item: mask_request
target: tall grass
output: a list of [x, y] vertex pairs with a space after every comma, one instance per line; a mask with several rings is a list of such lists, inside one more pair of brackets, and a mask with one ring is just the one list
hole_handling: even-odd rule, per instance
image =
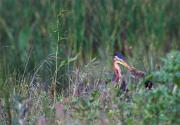
[[[33, 47], [33, 51], [30, 60], [27, 71], [29, 71], [50, 53], [55, 53], [57, 44], [59, 47], [59, 56], [62, 58], [66, 58], [80, 53], [78, 61], [79, 63], [83, 63], [96, 56], [103, 58], [103, 59], [108, 58], [113, 54], [114, 48], [121, 50], [126, 46], [126, 50], [130, 47], [132, 47], [132, 52], [134, 57], [143, 56], [142, 53], [149, 53], [153, 55], [162, 55], [166, 52], [172, 49], [179, 49], [178, 39], [179, 39], [179, 28], [178, 0], [169, 1], [169, 0], [150, 1], [138, 0], [130, 0], [126, 1], [120, 0], [119, 1], [113, 0], [114, 1], [101, 0], [95, 2], [91, 0], [63, 1], [51, 1], [46, 0], [36, 1], [23, 1], [19, 2], [2, 0], [1, 3], [0, 19], [1, 29], [1, 45], [7, 47], [3, 49], [7, 62], [7, 66], [11, 71], [15, 70], [20, 72], [24, 69], [29, 50]], [[9, 9], [13, 10], [13, 13], [7, 10]], [[153, 54], [154, 50], [159, 54]], [[140, 45], [142, 50], [137, 49]], [[127, 51], [124, 52], [128, 55]]]

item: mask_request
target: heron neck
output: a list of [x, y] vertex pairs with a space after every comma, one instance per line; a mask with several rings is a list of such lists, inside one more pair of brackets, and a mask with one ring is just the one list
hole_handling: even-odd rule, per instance
[[120, 68], [120, 67], [117, 61], [113, 61], [113, 66], [117, 68], [117, 67]]

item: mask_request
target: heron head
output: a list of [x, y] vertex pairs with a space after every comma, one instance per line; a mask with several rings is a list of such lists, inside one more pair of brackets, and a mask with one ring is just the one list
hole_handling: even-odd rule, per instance
[[114, 55], [114, 61], [124, 66], [128, 65], [127, 64], [125, 60], [125, 57], [119, 52], [115, 52]]

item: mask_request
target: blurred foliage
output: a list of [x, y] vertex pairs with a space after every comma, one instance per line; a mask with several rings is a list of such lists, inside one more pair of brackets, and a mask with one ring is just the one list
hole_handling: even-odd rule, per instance
[[133, 98], [133, 103], [130, 107], [129, 109], [131, 112], [131, 114], [132, 116], [128, 118], [129, 123], [131, 120], [132, 124], [136, 123], [144, 125], [142, 124], [177, 124], [180, 122], [177, 118], [179, 114], [179, 103], [178, 99], [180, 96], [180, 92], [178, 89], [177, 93], [173, 94], [171, 90], [168, 88], [164, 86], [161, 86], [161, 87], [157, 89], [153, 89], [152, 91], [145, 92], [143, 91], [134, 95]]
[[162, 58], [163, 64], [163, 65], [160, 69], [160, 70], [153, 73], [153, 75], [157, 81], [165, 83], [171, 83], [176, 84], [179, 88], [180, 86], [180, 51], [173, 51], [169, 53], [168, 53], [166, 57], [167, 58]]
[[[95, 2], [92, 0], [78, 0], [74, 1], [66, 0], [41, 0], [37, 1], [33, 0], [26, 1], [22, 0], [18, 1], [8, 0], [0, 0], [0, 30], [1, 34], [0, 41], [1, 46], [0, 50], [3, 57], [3, 72], [6, 74], [10, 74], [14, 71], [21, 75], [27, 65], [26, 73], [33, 71], [31, 70], [41, 62], [47, 56], [56, 52], [56, 46], [59, 46], [58, 55], [58, 61], [61, 62], [62, 60], [80, 53], [79, 57], [75, 64], [79, 65], [83, 63], [87, 63], [91, 58], [96, 56], [105, 60], [111, 56], [115, 50], [124, 51], [127, 57], [130, 55], [134, 57], [129, 59], [131, 63], [140, 67], [138, 60], [145, 64], [140, 66], [148, 70], [152, 69], [151, 61], [158, 61], [158, 57], [162, 55], [166, 52], [172, 49], [179, 49], [179, 37], [180, 39], [179, 30], [180, 14], [178, 13], [178, 9], [179, 0], [155, 0], [151, 1], [145, 0], [114, 0], [110, 1], [106, 0], [100, 0]], [[49, 72], [47, 68], [43, 68], [41, 74], [44, 80]], [[149, 57], [153, 56], [154, 60]], [[63, 71], [67, 71], [66, 67]]]
[[[180, 23], [179, 0], [97, 0], [99, 1], [90, 0], [0, 0], [0, 103], [0, 111], [5, 108], [5, 113], [10, 124], [16, 124], [20, 117], [20, 113], [27, 109], [26, 104], [28, 104], [27, 116], [29, 124], [35, 124], [37, 117], [44, 115], [49, 118], [47, 122], [56, 124], [54, 119], [55, 113], [52, 102], [57, 100], [58, 96], [52, 101], [48, 93], [50, 85], [56, 83], [59, 91], [62, 95], [58, 95], [65, 107], [66, 112], [70, 111], [72, 123], [92, 124], [101, 123], [103, 120], [112, 124], [163, 124], [174, 125], [179, 124], [179, 100], [180, 95], [179, 88], [172, 92], [172, 90], [168, 83], [173, 83], [179, 87], [180, 79], [180, 41]], [[139, 81], [128, 79], [131, 88], [129, 93], [119, 92], [119, 88], [115, 88], [109, 83], [105, 94], [95, 86], [93, 92], [83, 97], [71, 97], [74, 87], [82, 85], [88, 88], [100, 82], [104, 83], [112, 77], [110, 71], [112, 55], [114, 51], [121, 51], [126, 57], [129, 64], [147, 72], [149, 78], [153, 78], [156, 83], [163, 82], [150, 91], [141, 88], [140, 84], [133, 84]], [[71, 99], [68, 103], [63, 100], [64, 95]], [[160, 58], [164, 56], [169, 53], [161, 62]], [[96, 63], [95, 59], [98, 59], [99, 63]], [[93, 67], [90, 63], [94, 63]]]

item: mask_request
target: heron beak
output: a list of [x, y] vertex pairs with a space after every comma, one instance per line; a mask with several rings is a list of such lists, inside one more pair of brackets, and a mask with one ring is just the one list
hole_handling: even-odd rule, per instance
[[118, 60], [118, 63], [124, 66], [126, 66], [126, 63], [124, 61], [120, 60]]
[[118, 59], [118, 63], [122, 65], [128, 69], [131, 69], [131, 67], [124, 61], [120, 59]]

